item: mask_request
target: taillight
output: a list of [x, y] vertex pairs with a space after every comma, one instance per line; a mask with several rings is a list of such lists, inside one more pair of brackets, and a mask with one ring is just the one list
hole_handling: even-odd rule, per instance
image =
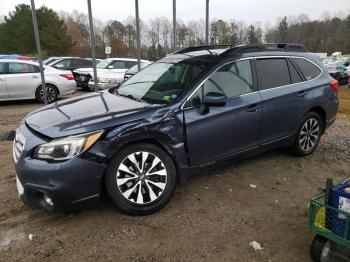
[[61, 74], [59, 75], [67, 79], [68, 80], [73, 80], [74, 78], [72, 74]]
[[336, 80], [332, 80], [329, 84], [332, 89], [337, 92], [339, 88], [339, 82]]

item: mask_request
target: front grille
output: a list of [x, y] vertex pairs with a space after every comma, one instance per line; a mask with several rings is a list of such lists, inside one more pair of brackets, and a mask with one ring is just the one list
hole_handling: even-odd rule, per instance
[[15, 138], [13, 142], [13, 155], [15, 163], [17, 163], [18, 160], [21, 155], [24, 148], [25, 142], [26, 140], [24, 136], [17, 130], [16, 129], [16, 133]]

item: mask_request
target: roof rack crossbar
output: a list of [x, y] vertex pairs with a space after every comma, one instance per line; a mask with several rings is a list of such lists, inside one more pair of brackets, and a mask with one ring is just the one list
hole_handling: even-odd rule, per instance
[[230, 48], [234, 47], [231, 45], [203, 45], [201, 46], [189, 47], [181, 49], [173, 53], [176, 54], [180, 54], [190, 52], [206, 50], [217, 49]]
[[296, 52], [309, 52], [303, 44], [291, 43], [260, 43], [258, 44], [239, 45], [231, 48], [220, 54], [220, 56], [224, 56], [241, 53], [246, 52], [256, 52], [271, 51], [275, 51]]

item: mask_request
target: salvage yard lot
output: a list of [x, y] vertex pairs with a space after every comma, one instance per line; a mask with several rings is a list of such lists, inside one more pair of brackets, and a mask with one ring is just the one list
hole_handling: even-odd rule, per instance
[[[313, 155], [303, 158], [294, 157], [284, 150], [277, 150], [243, 161], [233, 161], [201, 170], [184, 185], [178, 186], [174, 197], [166, 207], [155, 214], [143, 217], [133, 217], [119, 213], [107, 199], [99, 207], [68, 215], [60, 214], [49, 214], [27, 208], [18, 198], [15, 186], [15, 172], [13, 167], [11, 141], [0, 141], [0, 261], [27, 261], [81, 260], [96, 261], [97, 259], [119, 261], [192, 261], [196, 260], [213, 261], [309, 261], [309, 249], [313, 235], [308, 231], [306, 214], [308, 201], [321, 193], [327, 176], [338, 182], [350, 176], [350, 89], [343, 86], [339, 92], [340, 100], [340, 113], [337, 121], [322, 139], [319, 149]], [[31, 101], [0, 103], [0, 133], [13, 129], [25, 114], [41, 106]], [[254, 240], [260, 243], [263, 249], [257, 252], [248, 245]], [[31, 233], [32, 240], [28, 239]]]

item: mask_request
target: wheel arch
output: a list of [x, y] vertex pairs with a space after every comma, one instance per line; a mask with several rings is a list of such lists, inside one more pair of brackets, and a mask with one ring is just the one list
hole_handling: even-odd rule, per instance
[[[119, 143], [119, 145], [116, 151], [115, 151], [110, 159], [111, 159], [116, 155], [123, 149], [129, 146], [137, 144], [151, 144], [156, 146], [165, 151], [172, 160], [175, 166], [177, 177], [177, 182], [183, 183], [182, 182], [186, 181], [188, 176], [187, 176], [189, 168], [188, 167], [188, 163], [183, 161], [185, 161], [185, 160], [178, 157], [177, 150], [181, 150], [178, 145], [172, 146], [170, 146], [168, 142], [163, 139], [159, 139], [152, 137], [141, 137]], [[185, 154], [185, 151], [184, 151], [179, 154]]]
[[315, 106], [311, 108], [307, 113], [312, 112], [316, 113], [321, 117], [322, 123], [322, 135], [325, 131], [326, 127], [326, 121], [327, 117], [326, 112], [324, 108], [320, 106]]

